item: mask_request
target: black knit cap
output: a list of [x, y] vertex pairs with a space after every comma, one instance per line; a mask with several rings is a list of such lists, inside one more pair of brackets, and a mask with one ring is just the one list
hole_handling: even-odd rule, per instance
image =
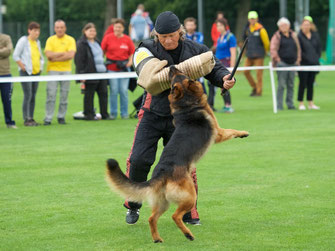
[[179, 30], [181, 24], [180, 23], [179, 19], [173, 12], [169, 11], [165, 11], [160, 14], [159, 15], [156, 20], [155, 25], [155, 29], [158, 34], [166, 34], [175, 32], [178, 30]]

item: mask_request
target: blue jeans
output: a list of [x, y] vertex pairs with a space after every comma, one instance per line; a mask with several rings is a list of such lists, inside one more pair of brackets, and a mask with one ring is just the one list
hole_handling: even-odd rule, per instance
[[[110, 102], [110, 112], [111, 116], [116, 117], [117, 117], [118, 109], [118, 103], [117, 105], [118, 98], [118, 94], [120, 94], [120, 109], [121, 117], [123, 118], [127, 118], [128, 116], [128, 90], [129, 80], [128, 78], [124, 78], [122, 79], [111, 79], [109, 80], [110, 86], [110, 94], [109, 98]], [[107, 71], [110, 72], [115, 72], [113, 71]]]
[[[0, 83], [0, 88], [2, 101], [3, 105], [3, 109], [5, 117], [5, 123], [8, 125], [15, 125], [15, 121], [12, 120], [12, 113], [11, 102], [12, 92], [13, 90], [12, 83]], [[11, 77], [10, 73], [9, 75], [1, 75], [0, 77]]]

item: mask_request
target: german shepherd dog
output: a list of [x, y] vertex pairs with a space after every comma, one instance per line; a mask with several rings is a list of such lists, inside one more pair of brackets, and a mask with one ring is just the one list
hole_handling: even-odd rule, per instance
[[112, 158], [107, 161], [107, 179], [112, 189], [117, 191], [124, 197], [130, 201], [139, 202], [147, 200], [152, 208], [152, 212], [149, 221], [152, 236], [154, 243], [163, 242], [157, 230], [157, 222], [159, 218], [168, 208], [170, 203], [176, 203], [178, 207], [172, 217], [176, 224], [188, 240], [194, 240], [194, 237], [190, 230], [186, 227], [182, 220], [183, 215], [194, 207], [196, 202], [196, 193], [193, 181], [191, 177], [191, 172], [195, 168], [195, 164], [206, 152], [213, 143], [217, 143], [234, 138], [243, 138], [249, 135], [247, 131], [239, 131], [231, 129], [224, 129], [220, 128], [213, 112], [207, 102], [207, 98], [200, 83], [192, 80], [171, 65], [169, 75], [171, 82], [171, 92], [169, 95], [170, 106], [174, 120], [175, 130], [168, 143], [164, 148], [159, 161], [153, 172], [151, 180], [142, 183], [130, 181], [120, 169], [118, 162]]

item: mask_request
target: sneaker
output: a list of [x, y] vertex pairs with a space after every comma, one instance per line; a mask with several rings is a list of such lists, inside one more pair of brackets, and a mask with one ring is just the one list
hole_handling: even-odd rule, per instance
[[60, 124], [64, 124], [62, 125], [66, 124], [65, 119], [63, 118], [58, 118], [58, 123]]
[[89, 121], [98, 121], [98, 118], [96, 116], [92, 117], [86, 117], [85, 115], [84, 120]]
[[231, 107], [224, 107], [223, 110], [224, 108], [224, 113], [233, 113], [234, 111], [235, 110]]
[[31, 121], [31, 120], [26, 119], [24, 122], [24, 126], [34, 126]]
[[47, 121], [44, 121], [43, 125], [46, 126], [52, 125], [51, 124], [51, 122]]
[[296, 110], [295, 106], [291, 106], [287, 108], [290, 110]]
[[126, 223], [129, 224], [134, 224], [138, 221], [139, 217], [139, 211], [141, 210], [137, 209], [128, 209], [126, 217]]
[[15, 125], [9, 124], [7, 124], [7, 128], [10, 129], [17, 129], [19, 128]]
[[130, 118], [129, 117], [127, 114], [126, 116], [122, 116], [121, 118], [126, 120]]
[[306, 110], [306, 109], [305, 105], [299, 105], [299, 110]]
[[199, 218], [193, 219], [191, 218], [191, 214], [190, 212], [185, 214], [184, 214], [183, 218], [183, 222], [187, 224], [196, 225], [201, 225], [200, 219]]
[[110, 115], [109, 118], [111, 120], [115, 120], [116, 118], [116, 116], [114, 115]]
[[313, 104], [312, 106], [308, 106], [308, 109], [316, 110], [320, 110], [320, 107]]
[[32, 125], [33, 126], [38, 126], [41, 124], [37, 123], [34, 119], [31, 119], [30, 122]]

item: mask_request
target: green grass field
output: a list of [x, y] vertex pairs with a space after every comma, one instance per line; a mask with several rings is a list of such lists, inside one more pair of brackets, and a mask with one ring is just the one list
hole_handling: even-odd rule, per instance
[[[321, 106], [321, 111], [293, 111], [285, 110], [273, 115], [269, 73], [264, 71], [264, 95], [260, 98], [249, 98], [250, 89], [242, 73], [237, 75], [238, 82], [231, 92], [235, 114], [215, 113], [222, 127], [250, 131], [250, 137], [243, 139], [237, 139], [213, 146], [197, 166], [199, 189], [198, 211], [203, 225], [190, 227], [196, 239], [192, 242], [188, 241], [177, 228], [171, 218], [175, 204], [160, 218], [158, 226], [164, 243], [155, 245], [152, 241], [147, 220], [151, 212], [147, 204], [143, 205], [139, 222], [132, 226], [126, 225], [122, 198], [110, 191], [105, 181], [105, 160], [112, 157], [121, 162], [123, 171], [131, 147], [136, 120], [123, 120], [90, 122], [72, 120], [72, 114], [82, 109], [82, 96], [78, 85], [73, 83], [70, 93], [66, 125], [58, 125], [55, 118], [51, 126], [23, 127], [21, 106], [23, 97], [20, 84], [15, 82], [13, 100], [13, 115], [19, 130], [8, 130], [5, 126], [2, 111], [0, 115], [0, 192], [0, 250], [218, 250], [335, 250], [335, 159], [334, 72], [323, 72], [318, 75], [315, 91], [315, 103]], [[35, 120], [43, 122], [46, 93], [45, 83], [40, 83], [37, 99]], [[140, 95], [141, 89], [137, 88], [136, 92], [129, 95], [130, 102]], [[222, 108], [222, 98], [217, 94], [215, 108]], [[13, 66], [13, 73], [17, 74], [17, 69]], [[160, 142], [158, 158], [162, 147]]]

